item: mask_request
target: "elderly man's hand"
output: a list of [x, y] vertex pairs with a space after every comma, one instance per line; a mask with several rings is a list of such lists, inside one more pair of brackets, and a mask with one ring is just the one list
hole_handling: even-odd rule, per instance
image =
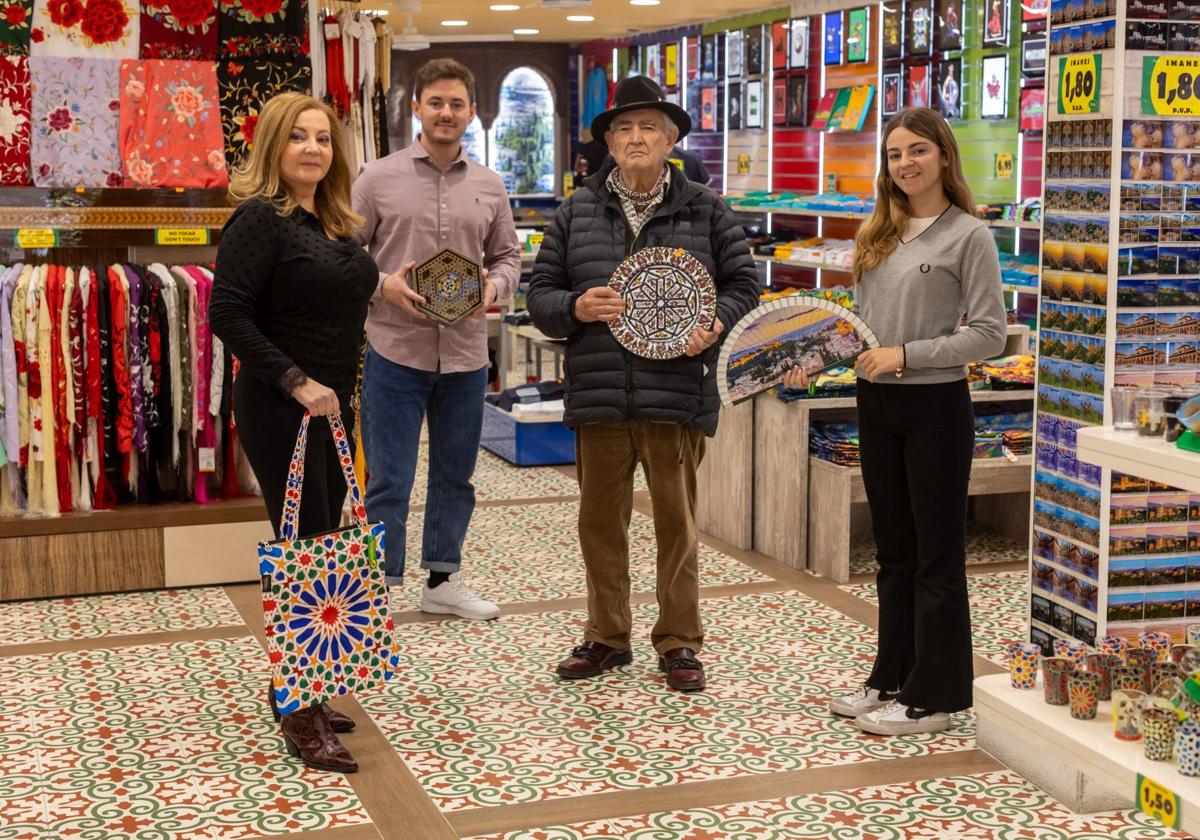
[[686, 356], [694, 356], [703, 352], [717, 341], [723, 330], [723, 325], [719, 318], [714, 318], [713, 329], [709, 330], [697, 326], [689, 336], [688, 346], [685, 352]]
[[625, 301], [613, 290], [606, 286], [599, 286], [587, 290], [575, 301], [575, 316], [582, 322], [593, 322], [598, 321], [609, 322], [622, 315], [625, 309]]

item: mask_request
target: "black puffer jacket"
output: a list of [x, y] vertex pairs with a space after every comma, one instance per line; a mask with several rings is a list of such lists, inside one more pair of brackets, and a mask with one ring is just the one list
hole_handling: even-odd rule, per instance
[[581, 190], [564, 202], [547, 230], [530, 281], [526, 304], [535, 325], [548, 336], [568, 339], [566, 355], [567, 385], [565, 423], [572, 427], [594, 422], [649, 421], [680, 423], [715, 435], [719, 405], [714, 366], [719, 353], [720, 341], [700, 356], [658, 361], [634, 355], [619, 345], [604, 322], [583, 323], [574, 317], [574, 302], [586, 289], [607, 284], [618, 265], [631, 253], [652, 246], [681, 247], [703, 263], [715, 280], [718, 294], [717, 315], [726, 332], [757, 303], [760, 289], [756, 267], [739, 223], [725, 202], [709, 188], [690, 182], [676, 167], [669, 167], [671, 179], [665, 199], [634, 242], [618, 198], [604, 185], [613, 166], [611, 161]]

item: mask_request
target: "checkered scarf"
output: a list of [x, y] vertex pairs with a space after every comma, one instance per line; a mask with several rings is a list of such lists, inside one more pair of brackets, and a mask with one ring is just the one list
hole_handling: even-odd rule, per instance
[[620, 200], [625, 216], [636, 240], [642, 228], [663, 200], [670, 176], [669, 164], [664, 164], [663, 172], [652, 190], [648, 193], [638, 193], [626, 186], [618, 166], [613, 169], [607, 179], [606, 185]]

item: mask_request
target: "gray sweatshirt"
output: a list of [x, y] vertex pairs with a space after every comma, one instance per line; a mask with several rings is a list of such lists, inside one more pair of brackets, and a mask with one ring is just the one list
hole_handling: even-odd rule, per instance
[[[942, 217], [909, 243], [901, 243], [879, 266], [865, 273], [855, 287], [858, 312], [885, 348], [904, 344], [907, 364], [902, 379], [889, 372], [876, 381], [903, 384], [947, 383], [966, 377], [966, 364], [1000, 355], [1006, 344], [1007, 326], [997, 248], [986, 224], [952, 205]], [[963, 313], [968, 314], [965, 326], [959, 326]]]

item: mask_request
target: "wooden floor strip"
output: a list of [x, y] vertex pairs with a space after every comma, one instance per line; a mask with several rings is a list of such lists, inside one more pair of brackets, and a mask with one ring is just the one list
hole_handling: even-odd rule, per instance
[[602, 794], [493, 808], [472, 809], [448, 814], [448, 820], [461, 837], [489, 834], [670, 811], [699, 808], [879, 785], [909, 782], [946, 776], [982, 773], [1002, 769], [1000, 765], [980, 750], [818, 768]]

